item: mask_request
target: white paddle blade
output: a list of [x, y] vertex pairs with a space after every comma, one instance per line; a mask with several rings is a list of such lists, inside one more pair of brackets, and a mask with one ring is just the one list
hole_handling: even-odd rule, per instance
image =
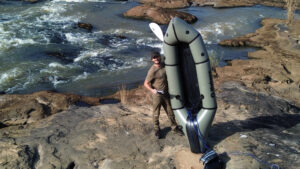
[[164, 36], [162, 30], [158, 24], [152, 22], [152, 23], [149, 24], [149, 26], [152, 31], [156, 36], [159, 40], [164, 41]]

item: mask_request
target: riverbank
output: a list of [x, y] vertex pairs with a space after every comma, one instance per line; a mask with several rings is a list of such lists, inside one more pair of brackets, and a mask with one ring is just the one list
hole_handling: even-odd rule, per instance
[[300, 33], [299, 29], [300, 25], [300, 20], [295, 21], [292, 26], [287, 26], [285, 20], [273, 19], [265, 19], [261, 21], [262, 27], [254, 33], [250, 34], [230, 40], [223, 40], [218, 44], [233, 47], [241, 47], [250, 46], [260, 48], [255, 52], [248, 53], [250, 60], [238, 60], [230, 61], [230, 65], [223, 68], [216, 68], [222, 82], [224, 79], [234, 79], [242, 81], [246, 86], [260, 92], [264, 92], [276, 96], [283, 97], [294, 102], [299, 106], [300, 104], [300, 57]]
[[[287, 8], [287, 2], [284, 0], [175, 0], [171, 1], [165, 0], [140, 0], [141, 5], [132, 8], [123, 14], [126, 17], [138, 19], [150, 20], [159, 24], [168, 24], [173, 17], [178, 17], [184, 20], [189, 23], [193, 23], [197, 21], [197, 17], [185, 12], [178, 11], [175, 9], [186, 8], [192, 6], [211, 6], [215, 8], [223, 8], [242, 7], [246, 7], [258, 5], [270, 6], [272, 7]], [[295, 2], [295, 10], [300, 10], [300, 2]]]
[[[201, 155], [195, 155], [190, 152], [185, 137], [170, 132], [166, 116], [163, 112], [161, 118], [164, 135], [163, 139], [157, 141], [153, 136], [151, 106], [151, 96], [142, 86], [121, 94], [119, 92], [111, 96], [100, 98], [94, 98], [48, 92], [42, 92], [29, 95], [0, 95], [0, 112], [1, 116], [0, 131], [0, 166], [4, 168], [64, 168], [172, 168], [203, 168], [202, 164], [198, 161]], [[226, 164], [226, 168], [235, 169], [241, 168], [245, 169], [266, 168], [270, 164], [278, 164], [280, 168], [293, 169], [299, 168], [300, 149], [299, 144], [300, 119], [299, 86], [300, 82], [299, 69], [300, 62], [299, 43], [300, 38], [299, 21], [295, 22], [292, 26], [286, 27], [284, 20], [270, 19], [263, 19], [261, 28], [254, 33], [230, 40], [220, 42], [220, 44], [235, 47], [251, 46], [260, 48], [255, 52], [249, 53], [250, 60], [238, 60], [228, 61], [228, 66], [216, 68], [214, 79], [218, 102], [218, 110], [208, 137], [209, 142], [220, 155], [222, 159]], [[100, 105], [100, 101], [106, 98], [121, 99], [121, 95], [126, 97], [126, 104], [119, 103], [115, 104]], [[37, 113], [40, 109], [44, 114]]]

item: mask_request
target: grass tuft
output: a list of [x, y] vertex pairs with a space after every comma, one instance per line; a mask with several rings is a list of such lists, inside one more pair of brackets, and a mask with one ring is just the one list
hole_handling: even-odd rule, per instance
[[123, 104], [127, 104], [128, 102], [128, 97], [129, 93], [127, 89], [126, 90], [126, 85], [122, 84], [120, 88], [119, 87], [120, 102]]

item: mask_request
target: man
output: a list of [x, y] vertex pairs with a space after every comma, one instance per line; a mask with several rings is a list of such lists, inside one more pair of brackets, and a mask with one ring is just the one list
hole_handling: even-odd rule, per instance
[[159, 121], [160, 109], [162, 105], [171, 123], [171, 127], [173, 131], [177, 132], [178, 130], [177, 123], [176, 125], [175, 117], [171, 108], [170, 100], [169, 99], [168, 88], [166, 72], [165, 68], [162, 62], [161, 61], [161, 57], [159, 53], [157, 52], [152, 52], [151, 55], [151, 59], [154, 64], [152, 66], [149, 70], [145, 80], [144, 85], [152, 94], [153, 104], [153, 119], [155, 135], [159, 140], [161, 137], [161, 133], [159, 123]]

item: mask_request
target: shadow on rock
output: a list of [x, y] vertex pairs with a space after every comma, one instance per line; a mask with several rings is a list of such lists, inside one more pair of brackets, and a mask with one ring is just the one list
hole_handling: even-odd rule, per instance
[[[246, 88], [243, 84], [239, 82], [232, 82], [225, 82], [220, 88], [221, 92], [218, 93], [218, 99], [219, 99], [230, 106], [240, 107], [238, 109], [226, 110], [222, 110], [229, 115], [228, 119], [232, 119], [236, 118], [238, 120], [229, 120], [225, 122], [219, 122], [213, 125], [210, 131], [209, 139], [211, 139], [215, 144], [221, 141], [227, 137], [239, 132], [251, 131], [259, 129], [281, 130], [290, 128], [300, 123], [300, 108], [296, 106], [291, 102], [282, 98], [276, 97], [262, 93], [253, 92]], [[240, 115], [244, 117], [249, 117], [244, 120], [239, 120], [237, 115]], [[231, 111], [239, 111], [237, 112], [229, 112]]]
[[[213, 125], [210, 131], [209, 139], [215, 144], [234, 134], [238, 132], [244, 132], [251, 131], [259, 129], [271, 129], [275, 130], [282, 129], [286, 129], [291, 128], [300, 123], [300, 114], [283, 114], [285, 115], [265, 116], [251, 118], [244, 120], [237, 120], [221, 123], [220, 123]], [[221, 134], [215, 134], [217, 133], [223, 133]]]

